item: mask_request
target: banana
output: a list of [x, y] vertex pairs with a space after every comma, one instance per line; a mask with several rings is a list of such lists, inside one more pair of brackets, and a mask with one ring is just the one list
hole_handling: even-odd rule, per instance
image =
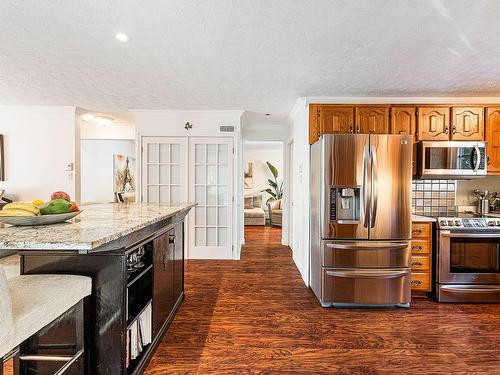
[[[21, 210], [30, 212], [35, 215], [38, 215], [40, 212], [39, 208], [31, 203], [19, 202], [13, 202], [15, 203], [10, 203], [4, 206], [2, 210]], [[25, 215], [28, 216], [34, 216], [32, 215]]]
[[37, 214], [27, 210], [16, 209], [10, 208], [12, 209], [4, 209], [0, 211], [0, 215], [1, 217], [10, 216], [37, 216]]

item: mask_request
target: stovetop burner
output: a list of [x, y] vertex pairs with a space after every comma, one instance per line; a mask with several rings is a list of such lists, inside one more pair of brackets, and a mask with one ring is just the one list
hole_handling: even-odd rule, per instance
[[480, 230], [487, 230], [500, 231], [500, 215], [494, 213], [483, 215], [468, 211], [463, 212], [457, 212], [447, 215], [440, 216], [432, 215], [422, 215], [425, 216], [437, 218], [437, 228], [450, 230], [455, 229]]

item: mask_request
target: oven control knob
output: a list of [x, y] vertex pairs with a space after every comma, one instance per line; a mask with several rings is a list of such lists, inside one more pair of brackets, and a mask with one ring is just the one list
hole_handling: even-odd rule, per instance
[[458, 220], [455, 221], [455, 226], [461, 226], [461, 222]]
[[495, 222], [493, 221], [489, 221], [488, 224], [488, 226], [495, 226]]
[[452, 220], [448, 220], [448, 224], [449, 226], [453, 226], [454, 224]]
[[441, 220], [440, 223], [441, 226], [446, 226], [447, 224], [446, 220]]

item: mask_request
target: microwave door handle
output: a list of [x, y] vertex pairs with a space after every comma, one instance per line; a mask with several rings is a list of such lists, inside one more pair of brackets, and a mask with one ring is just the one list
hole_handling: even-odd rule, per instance
[[481, 159], [481, 153], [479, 148], [476, 144], [476, 146], [474, 146], [474, 153], [476, 156], [476, 160], [475, 162], [473, 171], [476, 172], [478, 171], [480, 165]]
[[363, 198], [364, 220], [364, 224], [363, 222], [364, 227], [368, 227], [369, 221], [369, 212], [370, 200], [368, 192], [368, 168], [367, 164], [369, 157], [368, 145], [365, 145], [363, 153], [362, 175], [363, 191]]
[[371, 158], [372, 170], [372, 179], [371, 183], [372, 187], [371, 208], [370, 218], [371, 222], [371, 229], [375, 226], [376, 219], [378, 206], [378, 163], [376, 151], [372, 147], [370, 151]]

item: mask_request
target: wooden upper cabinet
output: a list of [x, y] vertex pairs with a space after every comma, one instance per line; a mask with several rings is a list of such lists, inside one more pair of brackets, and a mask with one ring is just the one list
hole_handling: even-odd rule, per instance
[[500, 107], [488, 107], [486, 110], [486, 129], [485, 131], [486, 135], [485, 139], [487, 143], [488, 169], [488, 173], [493, 173], [497, 174], [500, 173]]
[[463, 140], [480, 141], [484, 140], [484, 114], [483, 107], [453, 107], [451, 111], [451, 140]]
[[391, 107], [391, 134], [404, 135], [412, 135], [414, 138], [414, 143], [416, 140], [416, 107]]
[[309, 144], [313, 144], [319, 140], [320, 133], [319, 120], [319, 106], [315, 104], [311, 104], [309, 107]]
[[436, 141], [449, 140], [450, 123], [449, 118], [449, 114], [450, 110], [449, 107], [418, 107], [418, 141]]
[[319, 105], [319, 115], [320, 133], [325, 134], [346, 133], [353, 132], [354, 116], [354, 108], [349, 106], [344, 107], [342, 106], [337, 106]]
[[365, 106], [367, 107], [356, 107], [356, 132], [365, 134], [369, 133], [382, 134], [387, 134], [389, 131], [389, 107]]

